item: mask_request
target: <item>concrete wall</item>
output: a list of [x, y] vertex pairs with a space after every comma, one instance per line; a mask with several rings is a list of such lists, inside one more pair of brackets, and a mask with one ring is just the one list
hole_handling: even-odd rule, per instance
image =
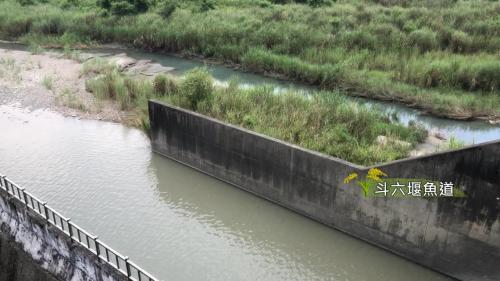
[[0, 189], [0, 281], [123, 281], [128, 280], [125, 276], [110, 266], [101, 262], [91, 253], [87, 249], [72, 241], [58, 229], [48, 224], [35, 213], [13, 199], [4, 191]]
[[360, 189], [353, 184], [345, 185], [342, 180], [351, 172], [366, 173], [370, 167], [363, 167], [307, 150], [264, 136], [188, 111], [151, 101], [149, 107], [153, 150], [271, 201], [426, 266], [462, 280], [487, 281], [500, 280], [500, 194], [500, 141], [471, 147], [455, 151], [399, 161], [379, 166], [392, 177], [423, 178], [444, 181], [452, 181], [458, 186], [464, 187], [469, 197], [465, 198], [404, 199], [364, 198]]

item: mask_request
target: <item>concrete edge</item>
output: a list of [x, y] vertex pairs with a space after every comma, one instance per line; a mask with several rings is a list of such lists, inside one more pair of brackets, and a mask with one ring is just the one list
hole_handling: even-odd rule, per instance
[[500, 139], [476, 144], [467, 145], [461, 148], [436, 152], [420, 156], [409, 157], [388, 162], [381, 163], [368, 166], [359, 165], [337, 157], [332, 156], [313, 150], [308, 149], [282, 140], [235, 125], [210, 117], [206, 115], [179, 107], [160, 101], [151, 98], [148, 102], [162, 105], [168, 108], [190, 114], [209, 121], [241, 131], [250, 134], [263, 138], [267, 140], [288, 146], [301, 151], [319, 156], [348, 166], [354, 169], [358, 169], [364, 171], [366, 171], [372, 168], [377, 168], [384, 167], [389, 165], [424, 159], [451, 153], [458, 153], [464, 151], [476, 149], [483, 146], [493, 144], [500, 143]]

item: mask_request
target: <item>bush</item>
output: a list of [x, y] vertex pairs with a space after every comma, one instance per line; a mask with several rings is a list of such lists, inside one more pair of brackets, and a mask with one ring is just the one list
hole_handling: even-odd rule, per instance
[[468, 36], [465, 32], [460, 31], [456, 31], [452, 33], [450, 40], [450, 47], [453, 52], [465, 52], [472, 48], [473, 42], [472, 38]]
[[267, 8], [272, 6], [272, 3], [266, 0], [258, 0], [254, 2], [256, 3], [255, 4], [260, 7], [263, 8]]
[[496, 91], [500, 90], [500, 64], [494, 61], [485, 62], [474, 64], [469, 71], [468, 75], [463, 75], [468, 78], [471, 89], [479, 89], [487, 91]]
[[33, 0], [17, 0], [17, 2], [23, 6], [34, 5], [35, 3], [35, 1]]
[[156, 76], [155, 77], [153, 83], [155, 94], [155, 95], [160, 96], [161, 96], [165, 95], [166, 91], [166, 86], [167, 80], [166, 76], [162, 75], [158, 75]]
[[177, 3], [175, 2], [164, 2], [160, 7], [158, 13], [162, 18], [167, 19], [171, 16], [176, 9], [177, 7]]
[[215, 9], [215, 5], [213, 1], [211, 0], [202, 0], [200, 8], [201, 13], [202, 12], [204, 12]]
[[113, 2], [111, 5], [111, 9], [110, 10], [112, 14], [120, 16], [136, 14], [137, 12], [134, 6], [128, 2], [126, 1], [121, 1], [117, 2]]
[[373, 50], [375, 47], [377, 41], [375, 37], [371, 34], [363, 30], [358, 30], [356, 31], [348, 32], [344, 34], [344, 41], [346, 45], [350, 48], [362, 49], [366, 49]]
[[423, 52], [426, 52], [434, 49], [438, 46], [436, 33], [429, 29], [420, 29], [414, 31], [410, 33], [407, 39], [408, 41], [408, 45], [412, 47], [416, 47], [417, 48]]
[[110, 12], [115, 15], [119, 16], [132, 15], [145, 12], [149, 9], [149, 2], [146, 0], [99, 0], [98, 3], [101, 8]]
[[186, 98], [189, 104], [190, 109], [196, 110], [200, 102], [209, 100], [212, 94], [213, 90], [213, 79], [206, 68], [196, 68], [186, 73], [184, 80], [180, 83], [180, 94]]
[[251, 129], [254, 128], [257, 123], [257, 119], [252, 115], [245, 115], [243, 118], [243, 125], [246, 127]]
[[331, 5], [331, 1], [329, 0], [309, 0], [308, 3], [308, 5], [314, 8], [317, 8], [323, 6], [327, 6]]

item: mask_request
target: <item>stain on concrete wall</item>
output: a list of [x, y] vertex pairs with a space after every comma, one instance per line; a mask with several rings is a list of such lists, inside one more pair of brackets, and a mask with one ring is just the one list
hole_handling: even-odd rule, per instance
[[0, 191], [0, 280], [5, 281], [121, 281], [128, 280], [125, 276], [110, 266], [97, 260], [96, 256], [83, 247], [72, 241], [58, 229], [49, 225], [35, 213], [13, 199], [4, 191]]
[[295, 146], [188, 111], [156, 102], [150, 100], [149, 109], [153, 150], [159, 153], [316, 220], [400, 255], [418, 263], [462, 280], [487, 281], [500, 280], [500, 157], [500, 141], [470, 147], [455, 151], [377, 165], [392, 177], [423, 178], [444, 181], [452, 181], [466, 191], [468, 198], [401, 199], [379, 198], [365, 198], [355, 184], [345, 185], [342, 180], [351, 172], [366, 173], [370, 167], [364, 167]]

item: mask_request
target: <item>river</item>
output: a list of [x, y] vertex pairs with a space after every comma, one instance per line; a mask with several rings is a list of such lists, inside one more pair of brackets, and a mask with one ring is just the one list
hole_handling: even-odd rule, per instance
[[[63, 117], [59, 114], [44, 110], [29, 111], [20, 107], [0, 105], [0, 172], [7, 175], [53, 207], [158, 277], [163, 280], [270, 280], [392, 281], [450, 280], [444, 276], [318, 223], [163, 157], [152, 153], [149, 140], [141, 131], [114, 123]], [[481, 142], [500, 138], [500, 128], [481, 122], [466, 122], [421, 115], [417, 111], [397, 105], [353, 98], [353, 101], [378, 107], [387, 112], [396, 111], [402, 122], [419, 121], [429, 128], [435, 128], [468, 142]], [[212, 64], [209, 69], [220, 84], [235, 76], [248, 87], [261, 84], [271, 84], [279, 90], [293, 88], [307, 93], [315, 89], [252, 74], [240, 72]], [[140, 59], [145, 58], [176, 68], [175, 74], [180, 75], [202, 63], [177, 57], [131, 50], [126, 50], [129, 56]]]
[[279, 280], [296, 281], [321, 280], [350, 281], [429, 281], [448, 280], [446, 277], [318, 223], [163, 157], [152, 153], [149, 140], [141, 131], [114, 123], [69, 118], [44, 110], [30, 112], [25, 109], [1, 105], [0, 110], [0, 171], [58, 210], [155, 275], [163, 280], [218, 280]]

